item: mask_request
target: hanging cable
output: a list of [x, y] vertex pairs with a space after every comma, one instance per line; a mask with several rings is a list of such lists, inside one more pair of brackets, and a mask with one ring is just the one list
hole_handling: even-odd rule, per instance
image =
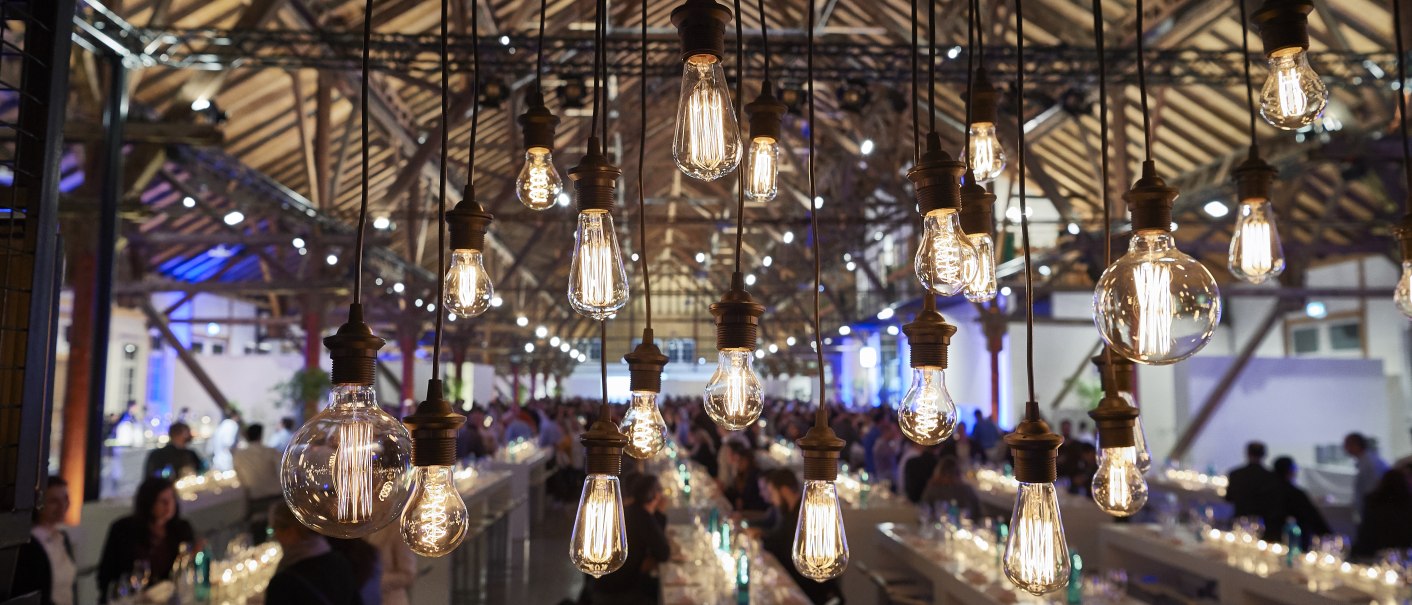
[[1400, 143], [1402, 150], [1405, 176], [1407, 184], [1407, 191], [1412, 193], [1412, 151], [1409, 151], [1409, 135], [1406, 104], [1406, 88], [1407, 83], [1406, 66], [1406, 53], [1404, 47], [1402, 27], [1400, 0], [1393, 0], [1394, 22], [1394, 34], [1396, 39], [1397, 63], [1399, 86], [1397, 93], [1399, 112], [1399, 122], [1402, 139]]
[[[448, 158], [450, 122], [449, 97], [448, 42], [449, 0], [441, 0], [440, 73], [440, 101], [442, 118], [440, 160], [440, 168], [438, 174], [437, 255], [437, 276], [445, 274], [445, 234]], [[443, 327], [445, 309], [438, 309], [434, 321], [434, 336], [431, 374], [432, 380], [439, 380]], [[435, 300], [439, 304], [445, 304], [445, 280], [437, 280], [437, 295]]]
[[920, 163], [922, 152], [918, 105], [920, 101], [919, 93], [919, 64], [918, 17], [917, 0], [911, 0], [911, 106], [914, 147], [914, 165]]
[[600, 353], [601, 387], [601, 401], [599, 413], [600, 420], [608, 420], [611, 416], [608, 401], [607, 360], [607, 343], [606, 320], [599, 320], [600, 328]]
[[968, 43], [967, 52], [967, 91], [965, 101], [965, 113], [966, 125], [964, 129], [963, 160], [967, 172], [972, 170], [970, 149], [971, 143], [971, 127], [973, 115], [975, 59], [976, 47], [976, 31], [978, 27], [978, 17], [977, 0], [968, 1], [967, 38]]
[[637, 181], [639, 202], [639, 243], [641, 267], [644, 289], [645, 324], [648, 331], [652, 329], [652, 318], [651, 296], [645, 215], [646, 211], [644, 184], [646, 132], [648, 110], [647, 105], [648, 27], [648, 0], [641, 0], [641, 21], [640, 96], [638, 167]]
[[936, 118], [937, 108], [935, 102], [935, 92], [936, 86], [935, 82], [936, 62], [935, 5], [936, 0], [928, 0], [928, 31], [927, 29], [929, 51], [928, 56], [929, 63], [928, 68], [928, 95], [929, 117], [929, 133], [936, 133]]
[[1253, 95], [1249, 41], [1249, 27], [1245, 0], [1237, 0], [1240, 10], [1245, 85], [1249, 118], [1249, 129], [1252, 147], [1256, 146], [1257, 142], [1256, 135], [1256, 113]]
[[[469, 138], [467, 188], [474, 191], [476, 160], [476, 148], [480, 102], [479, 98], [480, 78], [480, 65], [478, 16], [479, 12], [476, 7], [476, 0], [471, 0], [470, 18], [471, 26], [472, 73], [471, 88], [472, 108]], [[443, 136], [447, 133], [449, 129], [448, 117], [443, 117]]]
[[1144, 39], [1145, 37], [1143, 0], [1136, 0], [1136, 57], [1143, 126], [1145, 160], [1149, 161], [1153, 160], [1153, 150], [1147, 87], [1146, 83]]
[[1026, 187], [1026, 152], [1023, 103], [1025, 70], [1022, 1], [1017, 0], [1015, 5], [1017, 53], [1016, 93], [1019, 148], [1017, 152], [1018, 160], [1018, 174], [1022, 243], [1024, 253], [1026, 305], [1026, 372], [1028, 393], [1027, 416], [1029, 416], [1029, 404], [1037, 401], [1035, 394], [1034, 363], [1034, 323], [1033, 319], [1034, 297]]
[[770, 56], [768, 32], [768, 27], [765, 15], [765, 0], [758, 0], [758, 10], [761, 32], [764, 69], [764, 82], [770, 82]]
[[540, 17], [538, 27], [537, 49], [535, 73], [535, 83], [536, 89], [542, 93], [543, 89], [542, 83], [543, 67], [544, 45], [544, 38], [547, 7], [547, 0], [540, 0]]
[[370, 128], [369, 124], [370, 68], [370, 53], [373, 17], [373, 0], [365, 0], [361, 64], [360, 108], [360, 128], [362, 140], [361, 151], [361, 166], [359, 215], [357, 224], [356, 245], [356, 256], [354, 272], [353, 304], [360, 304], [362, 291], [366, 225], [369, 205], [369, 145]]
[[[745, 169], [742, 167], [736, 170], [737, 176], [737, 220], [735, 238], [734, 263], [734, 273], [740, 273], [743, 242], [745, 199]], [[735, 11], [736, 37], [736, 103], [744, 103], [743, 85], [745, 76], [745, 60], [743, 50], [743, 18], [740, 0], [734, 0], [733, 6]], [[742, 105], [742, 115], [744, 110]]]
[[593, 38], [595, 46], [593, 61], [593, 87], [591, 105], [589, 141], [594, 141], [598, 136], [600, 84], [602, 49], [603, 45], [601, 39], [601, 2], [595, 0], [595, 30]]
[[813, 243], [814, 279], [814, 330], [816, 359], [818, 366], [819, 399], [815, 426], [828, 427], [828, 415], [825, 390], [826, 386], [823, 353], [821, 313], [821, 242], [817, 216], [820, 208], [812, 202], [816, 196], [816, 158], [815, 133], [817, 125], [815, 118], [814, 50], [815, 42], [815, 0], [809, 0], [808, 11], [807, 47], [808, 99], [808, 171], [811, 231]]

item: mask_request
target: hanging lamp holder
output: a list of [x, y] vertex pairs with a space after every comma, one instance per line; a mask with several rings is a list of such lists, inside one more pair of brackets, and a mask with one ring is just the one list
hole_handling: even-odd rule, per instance
[[713, 0], [687, 0], [683, 4], [672, 11], [670, 18], [673, 24], [677, 28], [682, 48], [680, 58], [683, 62], [696, 55], [710, 55], [719, 60], [724, 56], [726, 30], [733, 17], [732, 10]]
[[718, 350], [737, 349], [755, 350], [758, 339], [758, 322], [764, 311], [763, 305], [757, 303], [745, 289], [743, 274], [739, 272], [732, 273], [731, 287], [718, 302], [711, 304], [710, 311], [715, 318]]
[[585, 449], [585, 472], [589, 475], [601, 475], [618, 476], [621, 471], [621, 465], [624, 447], [628, 444], [628, 438], [611, 422], [605, 418], [600, 418], [589, 426], [588, 430], [579, 438]]
[[1266, 201], [1271, 199], [1273, 182], [1278, 172], [1275, 168], [1260, 157], [1258, 146], [1252, 144], [1247, 159], [1234, 169], [1233, 173], [1237, 188], [1238, 202], [1257, 201]]
[[969, 100], [971, 107], [971, 123], [998, 123], [998, 112], [999, 94], [988, 76], [988, 70], [983, 66], [978, 66], [975, 70], [972, 84], [970, 89], [961, 95], [963, 104]]
[[[1412, 261], [1412, 213], [1404, 215], [1393, 228], [1393, 235], [1398, 240], [1402, 258], [1404, 262], [1408, 261]], [[1409, 199], [1408, 204], [1412, 204], [1412, 199]]]
[[526, 149], [543, 148], [551, 151], [554, 149], [556, 129], [561, 119], [552, 113], [545, 104], [543, 93], [538, 86], [532, 86], [525, 92], [526, 111], [518, 117], [518, 121], [521, 126]]
[[929, 367], [944, 369], [948, 368], [948, 349], [950, 340], [957, 331], [957, 327], [946, 322], [944, 318], [936, 309], [934, 296], [925, 293], [923, 308], [910, 323], [904, 325], [902, 329], [907, 338], [910, 352], [910, 367], [915, 368]]
[[833, 481], [837, 479], [840, 455], [845, 443], [828, 425], [814, 424], [805, 435], [795, 442], [801, 450], [803, 461], [803, 480], [808, 481]]
[[1140, 411], [1115, 394], [1106, 394], [1100, 401], [1097, 407], [1088, 413], [1089, 417], [1094, 420], [1097, 428], [1100, 448], [1135, 447], [1135, 423]]
[[1091, 361], [1099, 371], [1100, 383], [1105, 393], [1109, 391], [1109, 385], [1110, 373], [1113, 380], [1112, 391], [1133, 393], [1135, 386], [1135, 371], [1136, 363], [1114, 351], [1111, 355], [1111, 370], [1108, 366], [1110, 356], [1102, 353], [1092, 357]]
[[1249, 18], [1258, 30], [1267, 57], [1291, 48], [1308, 49], [1310, 45], [1307, 19], [1314, 6], [1312, 0], [1266, 0]]
[[1038, 415], [1038, 403], [1031, 401], [1026, 403], [1026, 414], [1024, 419], [1016, 426], [1015, 430], [1004, 437], [1004, 441], [1011, 450], [1014, 462], [1014, 476], [1017, 481], [1024, 483], [1053, 483], [1057, 476], [1056, 462], [1058, 449], [1064, 440], [1061, 436], [1051, 431], [1049, 427]]
[[630, 391], [661, 393], [661, 377], [665, 366], [668, 362], [668, 357], [664, 355], [655, 343], [652, 329], [645, 327], [641, 341], [634, 349], [623, 358], [629, 367]]
[[1177, 189], [1169, 186], [1155, 172], [1155, 161], [1145, 160], [1142, 166], [1142, 176], [1123, 197], [1128, 205], [1132, 220], [1133, 232], [1158, 230], [1167, 232], [1171, 230], [1173, 204], [1179, 193]]
[[772, 83], [767, 80], [762, 83], [761, 92], [754, 100], [746, 105], [745, 109], [749, 117], [751, 139], [757, 139], [767, 137], [778, 142], [781, 137], [781, 120], [788, 107], [774, 96]]
[[363, 320], [363, 311], [361, 303], [352, 303], [349, 308], [348, 320], [335, 333], [323, 339], [324, 346], [328, 349], [332, 362], [330, 377], [332, 384], [350, 384], [369, 386], [373, 385], [376, 377], [375, 366], [378, 351], [386, 344], [385, 340], [373, 334], [372, 330]]
[[983, 234], [991, 234], [994, 228], [993, 206], [996, 200], [996, 195], [990, 192], [976, 180], [973, 171], [968, 171], [963, 175], [960, 189], [961, 209], [959, 214], [961, 229], [968, 235]]
[[449, 238], [449, 245], [452, 250], [484, 250], [485, 237], [494, 217], [476, 199], [474, 185], [468, 184], [462, 200], [453, 208], [445, 213]]
[[924, 216], [935, 210], [946, 209], [960, 209], [962, 205], [959, 180], [965, 168], [963, 163], [942, 151], [939, 134], [932, 132], [927, 135], [927, 147], [920, 160], [908, 173], [907, 177], [914, 185], [915, 194], [920, 213]]
[[591, 210], [613, 211], [616, 201], [616, 183], [622, 173], [621, 169], [613, 165], [602, 154], [600, 140], [596, 137], [590, 137], [587, 152], [578, 164], [568, 170], [568, 175], [574, 182], [577, 206], [580, 213]]
[[430, 379], [426, 399], [418, 404], [413, 414], [404, 418], [403, 422], [411, 433], [413, 450], [412, 461], [414, 466], [453, 466], [456, 462], [456, 436], [465, 421], [465, 417], [455, 411], [452, 405], [444, 396], [443, 384], [440, 379]]

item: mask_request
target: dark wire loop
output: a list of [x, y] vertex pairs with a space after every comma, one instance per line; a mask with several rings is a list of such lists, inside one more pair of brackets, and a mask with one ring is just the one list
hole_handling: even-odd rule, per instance
[[441, 0], [440, 48], [441, 52], [440, 65], [440, 99], [442, 127], [440, 137], [440, 167], [438, 173], [437, 264], [437, 295], [434, 305], [438, 308], [435, 319], [431, 376], [433, 380], [440, 380], [440, 364], [444, 317], [447, 311], [439, 307], [444, 306], [445, 281], [442, 277], [446, 270], [445, 261], [445, 227], [450, 120], [449, 101], [448, 42], [449, 0]]
[[1029, 402], [1036, 402], [1034, 371], [1034, 326], [1033, 315], [1034, 311], [1033, 276], [1029, 231], [1029, 221], [1027, 213], [1026, 172], [1025, 160], [1026, 154], [1024, 119], [1024, 75], [1025, 69], [1022, 0], [1016, 0], [1015, 7], [1017, 50], [1016, 95], [1016, 108], [1019, 144], [1017, 153], [1022, 242], [1024, 252], [1026, 313], [1026, 373]]
[[[1100, 178], [1100, 195], [1102, 204], [1104, 245], [1104, 264], [1105, 268], [1112, 264], [1112, 217], [1109, 181], [1109, 137], [1105, 44], [1105, 32], [1102, 7], [1102, 0], [1093, 0], [1094, 30], [1095, 44], [1098, 58], [1099, 78]], [[1105, 385], [1116, 385], [1111, 347], [1104, 346], [1105, 364], [1101, 370], [1106, 376]]]
[[[745, 199], [745, 175], [744, 156], [737, 170], [737, 219], [735, 239], [734, 262], [734, 273], [740, 273], [743, 242]], [[743, 51], [743, 21], [740, 0], [734, 0], [735, 21], [736, 25], [736, 98], [735, 103], [744, 104], [743, 84], [745, 73], [745, 59]], [[741, 149], [742, 156], [749, 153], [747, 149]], [[740, 115], [744, 115], [744, 109], [742, 104]]]
[[369, 183], [370, 129], [369, 125], [370, 65], [370, 52], [373, 16], [373, 0], [365, 0], [361, 64], [360, 111], [361, 153], [361, 165], [359, 214], [357, 225], [353, 299], [354, 304], [360, 304], [362, 291], [366, 225], [369, 205]]
[[919, 95], [919, 66], [918, 15], [917, 0], [911, 0], [911, 83], [912, 91], [910, 104], [911, 108], [914, 145], [914, 165], [920, 162], [922, 152], [918, 106], [920, 100]]
[[[1399, 118], [1405, 177], [1407, 182], [1408, 195], [1412, 197], [1412, 151], [1409, 151], [1409, 134], [1406, 104], [1407, 87], [1406, 65], [1406, 54], [1404, 46], [1401, 15], [1401, 0], [1392, 0], [1394, 16], [1394, 34], [1396, 39], [1397, 65], [1399, 80], [1399, 86], [1397, 93], [1399, 108]], [[1412, 212], [1412, 209], [1405, 208], [1403, 212]]]
[[652, 310], [645, 214], [646, 210], [644, 183], [646, 132], [648, 110], [647, 106], [648, 26], [648, 0], [641, 0], [641, 31], [640, 92], [640, 109], [638, 159], [638, 172], [637, 179], [639, 203], [639, 239], [640, 259], [644, 290], [645, 326], [650, 331], [652, 327]]

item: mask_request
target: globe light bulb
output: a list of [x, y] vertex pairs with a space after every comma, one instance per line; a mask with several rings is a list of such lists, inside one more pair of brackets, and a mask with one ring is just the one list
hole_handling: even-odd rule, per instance
[[1133, 446], [1127, 447], [1105, 447], [1100, 450], [1098, 469], [1093, 478], [1091, 489], [1092, 496], [1098, 507], [1106, 513], [1119, 517], [1128, 517], [1139, 511], [1146, 503], [1148, 496], [1148, 487], [1141, 470], [1137, 465], [1137, 448]]
[[1220, 316], [1221, 304], [1216, 283], [1209, 271], [1195, 259], [1175, 248], [1172, 236], [1161, 229], [1136, 232], [1126, 254], [1105, 270], [1095, 288], [1094, 304], [1096, 325], [1104, 341], [1118, 353], [1131, 360], [1152, 365], [1167, 365], [1187, 358], [1199, 351], [1209, 341]]
[[1262, 88], [1260, 112], [1263, 118], [1272, 125], [1285, 130], [1296, 130], [1312, 123], [1319, 117], [1325, 108], [1328, 100], [1327, 88], [1318, 75], [1310, 67], [1306, 51], [1298, 46], [1275, 51], [1268, 58], [1269, 74]]
[[1016, 499], [1003, 558], [1003, 568], [1006, 576], [1013, 584], [1037, 596], [1062, 588], [1067, 584], [1070, 570], [1069, 552], [1064, 533], [1055, 489], [1052, 483], [1019, 483]]
[[381, 410], [376, 401], [372, 385], [336, 384], [330, 392], [330, 405], [312, 417], [296, 432], [282, 457], [281, 483], [285, 501], [302, 524], [324, 535], [340, 538], [355, 538], [369, 535], [396, 519], [407, 499], [410, 479], [410, 435], [403, 424]]
[[1395, 289], [1395, 301], [1400, 311], [1407, 317], [1412, 318], [1412, 261], [1404, 261], [1402, 264], [1402, 273]]
[[625, 305], [628, 298], [628, 281], [611, 215], [605, 210], [585, 210], [579, 214], [569, 278], [568, 296], [571, 304], [578, 313], [600, 320], [607, 318]]
[[524, 164], [516, 180], [516, 195], [520, 202], [532, 210], [544, 210], [552, 207], [563, 188], [563, 180], [554, 165], [551, 151], [545, 147], [531, 147], [526, 151]]
[[699, 180], [710, 181], [730, 173], [740, 164], [742, 149], [739, 126], [722, 67], [718, 58], [707, 53], [690, 56], [684, 63], [680, 100], [676, 121], [672, 151], [676, 164], [683, 173]]
[[1007, 162], [1006, 152], [997, 135], [995, 123], [990, 122], [978, 122], [970, 125], [969, 129], [971, 141], [968, 151], [969, 157], [962, 158], [974, 171], [977, 181], [982, 183], [991, 181], [1002, 174]]
[[1271, 204], [1267, 199], [1241, 202], [1234, 233], [1230, 243], [1229, 268], [1234, 276], [1249, 283], [1258, 284], [1282, 273], [1285, 267], [1285, 260]]
[[809, 480], [805, 482], [792, 550], [793, 563], [801, 575], [820, 582], [842, 575], [848, 563], [849, 553], [836, 484], [831, 481]]
[[962, 292], [971, 276], [967, 272], [975, 268], [975, 251], [960, 227], [958, 213], [955, 209], [945, 208], [929, 212], [923, 219], [923, 230], [914, 262], [914, 269], [922, 285], [939, 296], [951, 296]]
[[413, 490], [402, 516], [401, 531], [405, 543], [414, 553], [428, 557], [440, 557], [449, 554], [459, 546], [467, 536], [469, 524], [469, 515], [465, 503], [454, 484], [452, 468], [448, 466], [427, 466], [414, 468]]
[[746, 195], [753, 201], [764, 202], [774, 200], [778, 191], [778, 167], [779, 145], [773, 137], [758, 137], [752, 140], [746, 164]]
[[629, 438], [624, 452], [637, 459], [646, 459], [652, 457], [664, 447], [667, 439], [667, 427], [657, 403], [657, 393], [650, 391], [634, 391], [627, 411], [624, 416], [619, 428]]
[[987, 233], [968, 235], [967, 237], [975, 254], [972, 256], [974, 268], [968, 271], [969, 276], [964, 289], [965, 298], [969, 301], [978, 303], [987, 302], [994, 299], [998, 290], [996, 271], [994, 239]]
[[482, 251], [473, 249], [458, 249], [452, 251], [451, 263], [444, 278], [445, 292], [444, 304], [448, 311], [460, 317], [467, 318], [479, 316], [489, 309], [494, 295], [494, 291], [489, 272], [484, 268]]
[[903, 433], [911, 440], [919, 444], [928, 446], [938, 444], [952, 435], [957, 423], [957, 409], [946, 387], [944, 372], [940, 367], [920, 367], [912, 369], [912, 382], [898, 409], [898, 423]]
[[570, 555], [571, 562], [582, 572], [599, 577], [619, 569], [626, 560], [627, 544], [619, 479], [613, 475], [596, 474], [586, 477], [571, 536]]
[[763, 411], [763, 388], [751, 365], [752, 353], [751, 349], [722, 349], [718, 356], [718, 365], [705, 389], [704, 398], [705, 410], [715, 423], [728, 430], [741, 430], [755, 422]]

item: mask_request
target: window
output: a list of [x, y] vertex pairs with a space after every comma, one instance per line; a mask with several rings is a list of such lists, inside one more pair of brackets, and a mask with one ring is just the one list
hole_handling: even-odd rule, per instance
[[1362, 345], [1361, 323], [1355, 321], [1328, 325], [1328, 332], [1330, 348], [1337, 351], [1361, 351]]
[[1292, 331], [1293, 350], [1296, 355], [1300, 355], [1317, 353], [1319, 349], [1319, 331], [1317, 327], [1313, 326], [1297, 328]]
[[675, 338], [677, 339], [667, 339], [664, 353], [667, 355], [670, 363], [675, 363], [690, 364], [695, 362], [696, 358], [696, 343], [693, 339]]

